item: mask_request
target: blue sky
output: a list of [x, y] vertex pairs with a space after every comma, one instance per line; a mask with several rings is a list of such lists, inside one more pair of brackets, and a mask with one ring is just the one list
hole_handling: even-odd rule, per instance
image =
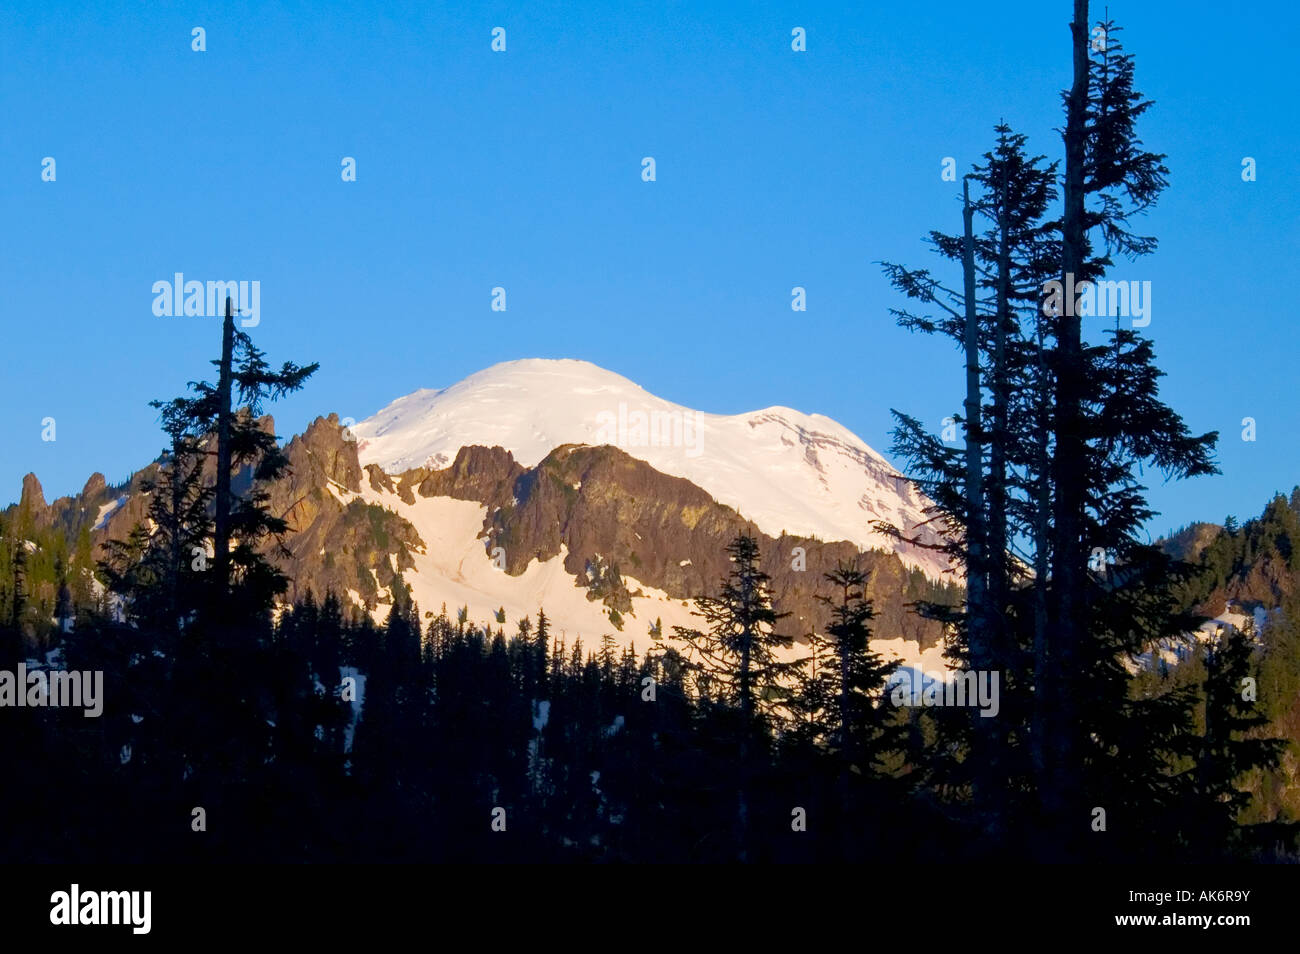
[[[220, 329], [213, 319], [155, 317], [151, 284], [181, 271], [189, 278], [261, 281], [261, 325], [251, 333], [272, 358], [322, 362], [310, 387], [274, 409], [282, 436], [331, 411], [360, 419], [415, 388], [444, 386], [497, 361], [536, 356], [584, 358], [623, 374], [663, 397], [709, 412], [732, 413], [780, 404], [833, 416], [887, 454], [891, 406], [936, 423], [959, 406], [960, 359], [950, 345], [896, 330], [887, 309], [899, 303], [874, 262], [930, 263], [922, 236], [959, 227], [958, 187], [939, 176], [945, 155], [963, 170], [990, 145], [993, 125], [1004, 118], [1049, 157], [1059, 154], [1060, 90], [1069, 83], [1068, 0], [989, 4], [560, 3], [416, 4], [17, 3], [0, 27], [0, 206], [5, 212], [0, 501], [16, 500], [24, 472], [36, 471], [49, 498], [78, 490], [94, 469], [117, 481], [152, 458], [163, 442], [148, 400], [180, 393], [188, 381], [207, 374]], [[1300, 15], [1291, 3], [1263, 3], [1226, 18], [1222, 4], [1109, 3], [1138, 62], [1138, 87], [1158, 103], [1140, 127], [1148, 147], [1167, 153], [1172, 185], [1144, 225], [1162, 241], [1157, 255], [1117, 267], [1113, 277], [1152, 281], [1152, 325], [1167, 399], [1196, 431], [1219, 429], [1222, 476], [1169, 486], [1153, 474], [1154, 533], [1192, 520], [1256, 514], [1272, 492], [1300, 483], [1300, 401], [1294, 393], [1300, 331], [1277, 291], [1296, 282], [1300, 211], [1294, 58]], [[790, 311], [792, 286], [807, 288], [808, 312]], [[341, 157], [356, 157], [357, 182], [340, 180]], [[657, 182], [641, 181], [641, 157], [656, 157]], [[506, 287], [508, 311], [490, 310], [490, 290]], [[794, 26], [807, 29], [807, 53], [789, 49]], [[506, 28], [507, 52], [490, 51], [492, 27]], [[1241, 181], [1242, 157], [1257, 159], [1257, 182]], [[57, 181], [40, 181], [44, 156], [56, 158]], [[1257, 441], [1240, 440], [1244, 416], [1257, 419]], [[190, 50], [194, 26], [206, 29], [206, 52]], [[56, 441], [41, 441], [44, 417], [56, 418]]]

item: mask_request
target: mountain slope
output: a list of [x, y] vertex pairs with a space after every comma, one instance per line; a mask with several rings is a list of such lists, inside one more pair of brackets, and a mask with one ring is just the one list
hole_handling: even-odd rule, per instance
[[[497, 364], [443, 390], [420, 390], [397, 400], [354, 427], [360, 461], [394, 474], [413, 468], [440, 469], [450, 464], [465, 446], [503, 447], [524, 467], [534, 467], [559, 445], [613, 445], [665, 474], [684, 478], [774, 536], [783, 532], [894, 552], [907, 564], [938, 578], [946, 573], [947, 561], [937, 553], [891, 540], [872, 528], [881, 519], [912, 533], [924, 520], [925, 501], [881, 455], [832, 419], [777, 407], [731, 416], [702, 413], [661, 399], [621, 376], [584, 361], [528, 359]], [[921, 537], [932, 542], [935, 535], [923, 529]]]
[[[685, 479], [669, 476], [613, 447], [561, 446], [531, 468], [523, 468], [504, 448], [464, 447], [447, 468], [416, 468], [394, 476], [371, 464], [362, 469], [336, 418], [319, 419], [287, 446], [292, 473], [271, 488], [273, 508], [286, 516], [292, 530], [285, 567], [299, 593], [332, 591], [384, 619], [398, 575], [426, 614], [467, 607], [471, 622], [495, 624], [491, 617], [502, 608], [508, 624], [544, 606], [557, 633], [580, 636], [591, 646], [607, 633], [620, 645], [649, 646], [649, 628], [658, 620], [666, 637], [674, 625], [700, 625], [689, 598], [713, 591], [728, 569], [725, 545], [747, 525], [740, 515]], [[886, 552], [861, 553], [853, 544], [759, 534], [764, 569], [772, 576], [779, 610], [791, 613], [781, 630], [794, 637], [825, 631], [829, 611], [814, 597], [824, 590], [822, 574], [847, 560], [872, 572], [871, 595], [876, 601], [878, 649], [912, 662], [925, 657], [937, 669], [941, 627], [912, 613], [905, 604], [915, 599], [956, 599], [953, 593]]]

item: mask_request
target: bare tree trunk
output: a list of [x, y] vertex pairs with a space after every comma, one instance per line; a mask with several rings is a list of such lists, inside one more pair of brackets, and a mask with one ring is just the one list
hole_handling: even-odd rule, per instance
[[979, 361], [979, 339], [973, 233], [973, 211], [970, 206], [968, 183], [964, 183], [963, 212], [964, 233], [963, 262], [965, 310], [965, 326], [964, 349], [966, 362], [965, 435], [967, 518], [967, 579], [968, 629], [972, 658], [977, 666], [983, 663], [986, 650], [984, 639], [987, 573], [984, 545], [983, 447], [981, 429], [982, 401]]
[[[964, 349], [966, 362], [965, 437], [967, 518], [965, 527], [967, 550], [967, 636], [971, 668], [979, 672], [992, 669], [988, 641], [988, 574], [983, 477], [982, 395], [979, 356], [980, 340], [977, 302], [972, 210], [967, 179], [963, 184], [963, 265], [965, 312]], [[983, 825], [988, 825], [992, 802], [996, 797], [992, 789], [989, 767], [992, 756], [989, 720], [974, 716], [975, 724], [972, 779], [974, 808]]]
[[[999, 236], [998, 277], [990, 386], [992, 394], [992, 418], [989, 445], [989, 472], [986, 492], [988, 507], [986, 538], [988, 582], [985, 638], [991, 669], [1005, 670], [1010, 660], [1010, 647], [1006, 631], [1006, 610], [1010, 587], [1008, 576], [1007, 477], [1007, 409], [1009, 385], [1006, 352], [1006, 328], [1011, 316], [1010, 289], [1011, 256], [1009, 230], [1008, 185], [1004, 173], [997, 204]], [[1006, 734], [994, 718], [989, 721], [989, 780], [1000, 788], [1005, 777], [1002, 755], [1005, 750]], [[1000, 839], [1004, 829], [1004, 810], [999, 793], [991, 793], [987, 806], [989, 831], [992, 838]]]
[[1050, 373], [1044, 360], [1045, 345], [1041, 313], [1038, 318], [1037, 349], [1038, 359], [1035, 389], [1035, 418], [1038, 432], [1034, 460], [1034, 503], [1031, 545], [1035, 578], [1033, 593], [1033, 635], [1035, 697], [1031, 719], [1031, 750], [1035, 773], [1041, 786], [1049, 770], [1050, 689], [1048, 680], [1051, 670], [1051, 644], [1048, 638], [1049, 626], [1048, 587], [1051, 553], [1051, 462], [1049, 454], [1049, 429], [1051, 425], [1051, 386]]
[[1084, 216], [1084, 173], [1087, 101], [1089, 81], [1088, 0], [1075, 0], [1072, 25], [1073, 81], [1067, 100], [1067, 118], [1064, 136], [1065, 156], [1064, 212], [1062, 230], [1062, 286], [1066, 291], [1057, 325], [1057, 379], [1054, 474], [1056, 493], [1053, 524], [1055, 535], [1051, 587], [1053, 607], [1050, 624], [1055, 643], [1044, 688], [1048, 694], [1049, 711], [1047, 776], [1042, 781], [1042, 802], [1049, 823], [1060, 831], [1062, 847], [1069, 851], [1065, 832], [1073, 830], [1065, 815], [1079, 756], [1074, 738], [1075, 722], [1070, 683], [1077, 666], [1078, 650], [1082, 639], [1087, 580], [1085, 562], [1084, 525], [1086, 444], [1082, 430], [1082, 411], [1085, 385], [1080, 318], [1072, 290], [1081, 278], [1086, 254], [1086, 224]]
[[218, 584], [223, 593], [229, 581], [230, 516], [232, 507], [231, 486], [232, 371], [234, 331], [232, 301], [228, 295], [226, 302], [218, 383], [217, 449], [214, 527], [214, 570]]
[[1009, 386], [1006, 362], [1006, 328], [1011, 316], [1010, 291], [1011, 251], [1008, 231], [1007, 184], [1004, 178], [998, 209], [1000, 224], [997, 296], [992, 362], [991, 385], [993, 406], [989, 448], [988, 513], [987, 534], [990, 616], [988, 623], [990, 633], [1005, 637], [1004, 615], [1008, 590], [1007, 567], [1008, 530], [1007, 525], [1007, 410]]

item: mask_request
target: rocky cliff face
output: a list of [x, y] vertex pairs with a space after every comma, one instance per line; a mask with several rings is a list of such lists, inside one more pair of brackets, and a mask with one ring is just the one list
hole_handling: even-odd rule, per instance
[[320, 598], [332, 591], [342, 599], [350, 594], [368, 609], [375, 609], [383, 592], [390, 593], [399, 573], [411, 570], [410, 548], [422, 546], [413, 528], [398, 516], [360, 500], [344, 498], [361, 490], [362, 473], [353, 442], [348, 441], [336, 415], [317, 419], [285, 448], [289, 464], [288, 473], [269, 487], [271, 511], [287, 521], [289, 529], [285, 542], [290, 555], [281, 564], [292, 581], [288, 599], [303, 597], [309, 589]]
[[931, 646], [942, 636], [938, 624], [920, 619], [904, 605], [918, 596], [919, 576], [890, 553], [862, 552], [846, 542], [826, 543], [807, 537], [766, 535], [686, 479], [666, 475], [615, 447], [565, 446], [555, 449], [533, 468], [524, 468], [503, 448], [464, 447], [445, 469], [416, 468], [391, 476], [372, 464], [361, 474], [354, 447], [334, 417], [319, 419], [287, 448], [294, 474], [275, 489], [272, 500], [294, 528], [288, 571], [300, 589], [355, 591], [372, 611], [379, 608], [396, 575], [414, 570], [412, 554], [428, 544], [404, 517], [358, 496], [362, 490], [394, 495], [406, 504], [437, 497], [481, 503], [486, 512], [478, 532], [484, 556], [498, 554], [506, 574], [520, 577], [532, 563], [546, 563], [562, 555], [564, 572], [594, 600], [625, 614], [634, 595], [622, 579], [629, 576], [682, 602], [713, 591], [729, 569], [725, 546], [743, 529], [759, 538], [765, 570], [772, 576], [778, 611], [791, 613], [783, 628], [793, 637], [824, 630], [829, 612], [815, 597], [825, 591], [823, 575], [841, 562], [854, 563], [872, 573], [870, 595], [876, 600], [877, 632]]
[[38, 524], [48, 521], [49, 509], [44, 497], [42, 486], [34, 473], [24, 475], [19, 507], [29, 513]]

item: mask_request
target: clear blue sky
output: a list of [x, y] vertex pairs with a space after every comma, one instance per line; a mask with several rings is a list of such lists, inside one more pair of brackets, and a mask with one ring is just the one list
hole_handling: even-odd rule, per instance
[[[181, 393], [187, 381], [205, 375], [220, 333], [215, 320], [155, 318], [151, 283], [173, 276], [261, 281], [261, 322], [253, 337], [274, 359], [319, 360], [323, 368], [306, 391], [274, 409], [282, 436], [331, 411], [361, 419], [413, 388], [443, 386], [498, 361], [531, 356], [584, 358], [624, 374], [659, 395], [705, 411], [732, 413], [778, 404], [833, 416], [887, 454], [891, 405], [936, 424], [958, 406], [960, 363], [951, 346], [896, 330], [886, 309], [898, 303], [874, 261], [928, 262], [922, 235], [959, 228], [956, 184], [940, 181], [941, 157], [955, 156], [962, 171], [990, 145], [993, 124], [1005, 118], [1041, 153], [1059, 154], [1060, 90], [1069, 83], [1068, 0], [1009, 3], [608, 3], [483, 4], [39, 3], [15, 0], [0, 22], [0, 207], [4, 212], [0, 502], [16, 499], [24, 472], [37, 472], [49, 498], [77, 490], [94, 469], [117, 481], [152, 458], [163, 442], [147, 400]], [[1161, 250], [1113, 276], [1153, 282], [1153, 323], [1166, 396], [1196, 430], [1220, 429], [1223, 475], [1173, 487], [1154, 479], [1155, 533], [1190, 520], [1254, 515], [1273, 491], [1300, 483], [1300, 326], [1279, 291], [1296, 285], [1300, 224], [1295, 4], [1111, 2], [1144, 92], [1158, 102], [1141, 127], [1148, 147], [1168, 153], [1172, 185], [1147, 223]], [[807, 287], [808, 313], [789, 310], [793, 285]], [[508, 312], [490, 311], [490, 288], [507, 288]], [[341, 182], [341, 157], [356, 157], [358, 182]], [[790, 51], [792, 27], [806, 27], [808, 52]], [[490, 51], [492, 27], [507, 28], [507, 52]], [[1258, 441], [1240, 440], [1242, 417], [1258, 419]], [[1241, 181], [1242, 156], [1258, 160], [1258, 181]], [[642, 182], [640, 159], [655, 156], [658, 181]], [[57, 181], [41, 182], [42, 157], [56, 157]], [[190, 50], [193, 26], [206, 29], [206, 53]], [[42, 418], [56, 418], [57, 440], [41, 441]]]

